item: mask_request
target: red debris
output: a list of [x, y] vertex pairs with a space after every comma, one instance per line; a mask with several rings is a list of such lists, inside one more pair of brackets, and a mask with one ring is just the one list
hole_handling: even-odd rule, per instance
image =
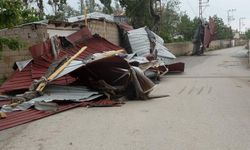
[[185, 67], [185, 63], [181, 62], [177, 62], [179, 63], [175, 63], [168, 65], [165, 66], [169, 69], [168, 70], [169, 73], [174, 72], [184, 72]]
[[[27, 90], [31, 84], [34, 79], [38, 79], [44, 75], [50, 65], [53, 61], [53, 55], [51, 51], [51, 45], [49, 39], [44, 42], [30, 47], [30, 51], [33, 58], [33, 61], [28, 65], [22, 71], [16, 70], [9, 78], [6, 82], [4, 82], [0, 88], [0, 93], [5, 93], [12, 92], [18, 90]], [[81, 29], [81, 30], [66, 37], [74, 46], [67, 48], [60, 48], [59, 57], [68, 56], [73, 56], [81, 47], [85, 46], [89, 47], [77, 58], [82, 59], [92, 54], [96, 53], [100, 53], [105, 51], [118, 50], [122, 49], [122, 48], [111, 43], [103, 38], [96, 36], [91, 36], [90, 31], [86, 28]], [[51, 84], [62, 85], [68, 85], [76, 81], [76, 78], [70, 75], [66, 75], [52, 82]]]
[[[7, 118], [3, 119], [0, 119], [0, 131], [3, 130], [27, 123], [53, 115], [64, 111], [78, 107], [105, 107], [120, 106], [120, 103], [110, 100], [104, 99], [106, 100], [99, 100], [95, 101], [95, 100], [85, 102], [75, 103], [66, 102], [64, 103], [61, 102], [59, 103], [58, 104], [59, 107], [57, 112], [42, 111], [33, 109], [29, 109], [25, 111], [18, 111], [7, 113], [6, 112]], [[4, 101], [0, 101], [0, 106], [4, 105], [5, 104], [9, 104], [10, 102], [10, 100], [6, 100]]]
[[52, 115], [74, 108], [81, 106], [85, 103], [83, 102], [81, 103], [58, 103], [59, 107], [57, 112], [40, 111], [38, 110], [33, 109], [29, 109], [25, 111], [16, 111], [8, 113], [6, 113], [7, 117], [8, 118], [2, 119], [0, 121], [0, 131], [3, 130], [10, 128], [27, 123], [33, 121], [46, 117]]

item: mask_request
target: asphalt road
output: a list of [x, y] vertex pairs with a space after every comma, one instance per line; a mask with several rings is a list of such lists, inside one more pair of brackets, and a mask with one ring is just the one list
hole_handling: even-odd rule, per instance
[[170, 97], [145, 101], [138, 101], [128, 102], [121, 107], [103, 108], [78, 108], [33, 122], [28, 124], [0, 132], [0, 149], [3, 150], [104, 150], [250, 150], [250, 71], [247, 66], [247, 59], [243, 57], [246, 51], [241, 47], [237, 47], [206, 53], [206, 56], [181, 57], [177, 59], [186, 62], [186, 71], [182, 74], [174, 74], [164, 77], [161, 82], [151, 95], [166, 94], [170, 94]]

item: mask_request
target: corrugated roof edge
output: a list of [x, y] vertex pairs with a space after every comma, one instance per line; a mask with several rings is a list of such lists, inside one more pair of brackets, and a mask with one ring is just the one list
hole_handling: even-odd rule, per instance
[[[18, 28], [30, 25], [43, 25], [47, 26], [49, 21], [50, 20], [42, 20], [40, 21], [32, 22], [19, 25], [12, 27], [14, 28]], [[5, 29], [1, 29], [0, 31], [8, 30], [10, 28], [3, 28]]]

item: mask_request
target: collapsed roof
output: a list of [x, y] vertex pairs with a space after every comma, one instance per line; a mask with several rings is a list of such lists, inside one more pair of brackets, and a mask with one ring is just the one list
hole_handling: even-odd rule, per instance
[[[27, 90], [31, 84], [33, 80], [38, 79], [43, 76], [54, 59], [54, 55], [51, 49], [52, 45], [50, 39], [49, 39], [44, 42], [33, 46], [29, 48], [33, 59], [22, 71], [15, 70], [11, 76], [1, 85], [0, 90], [1, 93], [5, 93], [12, 92], [18, 90]], [[113, 50], [118, 50], [122, 49], [122, 48], [113, 44], [109, 42], [103, 38], [98, 36], [92, 36], [90, 32], [87, 28], [84, 28], [79, 31], [72, 34], [66, 37], [60, 37], [56, 38], [56, 42], [58, 49], [58, 56], [60, 57], [67, 56], [71, 56], [77, 52], [81, 47], [85, 46], [89, 47], [78, 57], [78, 60], [85, 58], [93, 54]], [[53, 81], [53, 84], [58, 85], [67, 85], [72, 83], [77, 80], [71, 75], [67, 74]], [[70, 44], [72, 46], [66, 46]]]
[[[87, 19], [94, 19], [98, 20], [102, 19], [109, 22], [116, 22], [114, 21], [114, 17], [115, 16], [106, 14], [99, 12], [95, 12], [87, 14]], [[84, 15], [80, 15], [80, 16], [71, 17], [66, 20], [71, 23], [76, 22], [82, 21], [86, 19]]]

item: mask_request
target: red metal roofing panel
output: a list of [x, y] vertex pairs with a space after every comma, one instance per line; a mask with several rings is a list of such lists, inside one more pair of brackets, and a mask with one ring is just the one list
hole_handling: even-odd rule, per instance
[[27, 123], [33, 121], [58, 113], [64, 111], [80, 106], [84, 104], [84, 102], [80, 103], [59, 103], [59, 110], [56, 112], [41, 111], [33, 109], [29, 109], [25, 111], [18, 111], [9, 113], [5, 113], [7, 114], [7, 118], [3, 119], [0, 119], [0, 131], [6, 129], [10, 128]]
[[[0, 88], [0, 92], [4, 93], [13, 91], [18, 90], [24, 90], [28, 89], [34, 79], [38, 79], [44, 75], [53, 60], [53, 56], [51, 52], [51, 47], [50, 40], [46, 40], [45, 42], [30, 47], [30, 51], [34, 60], [22, 71], [15, 71], [9, 78]], [[90, 36], [90, 31], [85, 28], [67, 37], [70, 41], [74, 45], [64, 49], [60, 47], [61, 49], [59, 54], [59, 58], [60, 58], [66, 55], [71, 56], [78, 52], [81, 47], [85, 46], [89, 47], [77, 58], [80, 59], [86, 58], [86, 57], [95, 53], [100, 53], [106, 51], [114, 50], [118, 50], [122, 49], [122, 48], [113, 44], [105, 39], [98, 36]], [[70, 75], [66, 75], [52, 82], [51, 84], [64, 85], [68, 85], [77, 80]]]
[[[114, 102], [116, 101], [109, 100], [103, 99], [105, 100], [99, 100], [87, 101], [78, 103], [66, 102], [62, 103], [58, 103], [59, 107], [57, 112], [40, 111], [38, 110], [33, 109], [29, 109], [25, 111], [18, 111], [7, 113], [6, 112], [7, 118], [3, 119], [0, 119], [0, 131], [30, 122], [46, 117], [52, 115], [68, 110], [74, 108], [81, 106], [100, 107], [105, 107], [120, 106], [120, 103]], [[6, 100], [3, 104], [6, 104], [10, 102], [10, 100]], [[2, 106], [1, 104], [0, 102], [0, 106]]]
[[66, 37], [67, 40], [72, 43], [77, 44], [75, 43], [80, 43], [88, 39], [92, 38], [92, 35], [88, 28], [84, 27], [86, 28], [83, 28], [77, 32], [74, 33]]
[[118, 26], [122, 29], [126, 31], [134, 30], [132, 29], [134, 28], [126, 23], [120, 23]]
[[0, 88], [0, 92], [3, 93], [9, 92], [14, 90], [18, 90], [30, 88], [29, 87], [32, 81], [31, 70], [31, 64], [28, 65], [21, 71], [18, 70], [14, 71], [7, 81], [6, 81], [2, 84]]
[[7, 104], [10, 104], [10, 100], [0, 100], [0, 107]]

